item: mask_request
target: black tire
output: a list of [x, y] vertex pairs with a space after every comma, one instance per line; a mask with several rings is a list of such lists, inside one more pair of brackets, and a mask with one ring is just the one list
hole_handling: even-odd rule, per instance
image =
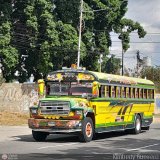
[[136, 128], [132, 129], [132, 133], [135, 134], [139, 134], [141, 131], [141, 126], [142, 124], [140, 115], [137, 114], [135, 118], [135, 127]]
[[32, 135], [35, 140], [41, 142], [41, 141], [45, 141], [45, 140], [48, 135], [49, 134], [44, 132], [34, 131], [32, 129]]
[[142, 127], [142, 130], [149, 130], [150, 128], [150, 126], [146, 126], [148, 127]]
[[90, 142], [92, 140], [94, 132], [93, 122], [91, 118], [89, 117], [87, 117], [83, 120], [82, 125], [82, 129], [79, 135], [79, 140], [82, 142]]

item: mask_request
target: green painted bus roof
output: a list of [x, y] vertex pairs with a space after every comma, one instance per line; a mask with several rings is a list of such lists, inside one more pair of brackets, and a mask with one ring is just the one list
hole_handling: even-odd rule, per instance
[[97, 72], [92, 71], [88, 71], [97, 77], [98, 80], [105, 80], [117, 82], [122, 82], [126, 81], [131, 82], [137, 84], [153, 85], [155, 84], [151, 81], [146, 79], [138, 78], [123, 76], [110, 74]]
[[51, 72], [48, 74], [61, 73], [59, 72], [63, 73], [74, 72], [88, 74], [92, 74], [97, 80], [101, 82], [103, 81], [107, 81], [115, 83], [118, 83], [127, 84], [139, 86], [140, 85], [150, 86], [154, 86], [154, 83], [151, 81], [146, 79], [138, 78], [123, 76], [111, 74], [104, 73], [92, 71], [86, 70], [80, 70], [70, 69], [66, 69], [64, 70], [60, 70], [53, 72]]

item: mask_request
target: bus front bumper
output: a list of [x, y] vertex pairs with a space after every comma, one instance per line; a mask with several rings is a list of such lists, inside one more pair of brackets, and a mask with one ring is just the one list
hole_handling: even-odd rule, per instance
[[28, 118], [28, 122], [29, 128], [30, 128], [35, 131], [39, 131], [51, 133], [66, 133], [77, 132], [81, 131], [81, 127], [82, 125], [81, 120], [61, 120], [45, 119], [38, 119], [30, 118], [29, 120]]

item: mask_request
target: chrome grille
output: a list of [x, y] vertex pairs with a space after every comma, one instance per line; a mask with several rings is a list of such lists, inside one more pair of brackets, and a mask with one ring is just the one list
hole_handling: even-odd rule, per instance
[[41, 100], [40, 105], [41, 114], [46, 114], [61, 115], [68, 115], [70, 111], [70, 103], [65, 101], [42, 101]]

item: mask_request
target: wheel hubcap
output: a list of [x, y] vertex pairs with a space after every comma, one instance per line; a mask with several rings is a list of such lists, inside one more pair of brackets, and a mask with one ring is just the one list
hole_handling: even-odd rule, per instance
[[87, 137], [90, 137], [92, 134], [92, 125], [89, 123], [87, 123], [86, 126], [86, 133]]
[[139, 132], [141, 125], [140, 120], [138, 118], [136, 121], [136, 128]]

